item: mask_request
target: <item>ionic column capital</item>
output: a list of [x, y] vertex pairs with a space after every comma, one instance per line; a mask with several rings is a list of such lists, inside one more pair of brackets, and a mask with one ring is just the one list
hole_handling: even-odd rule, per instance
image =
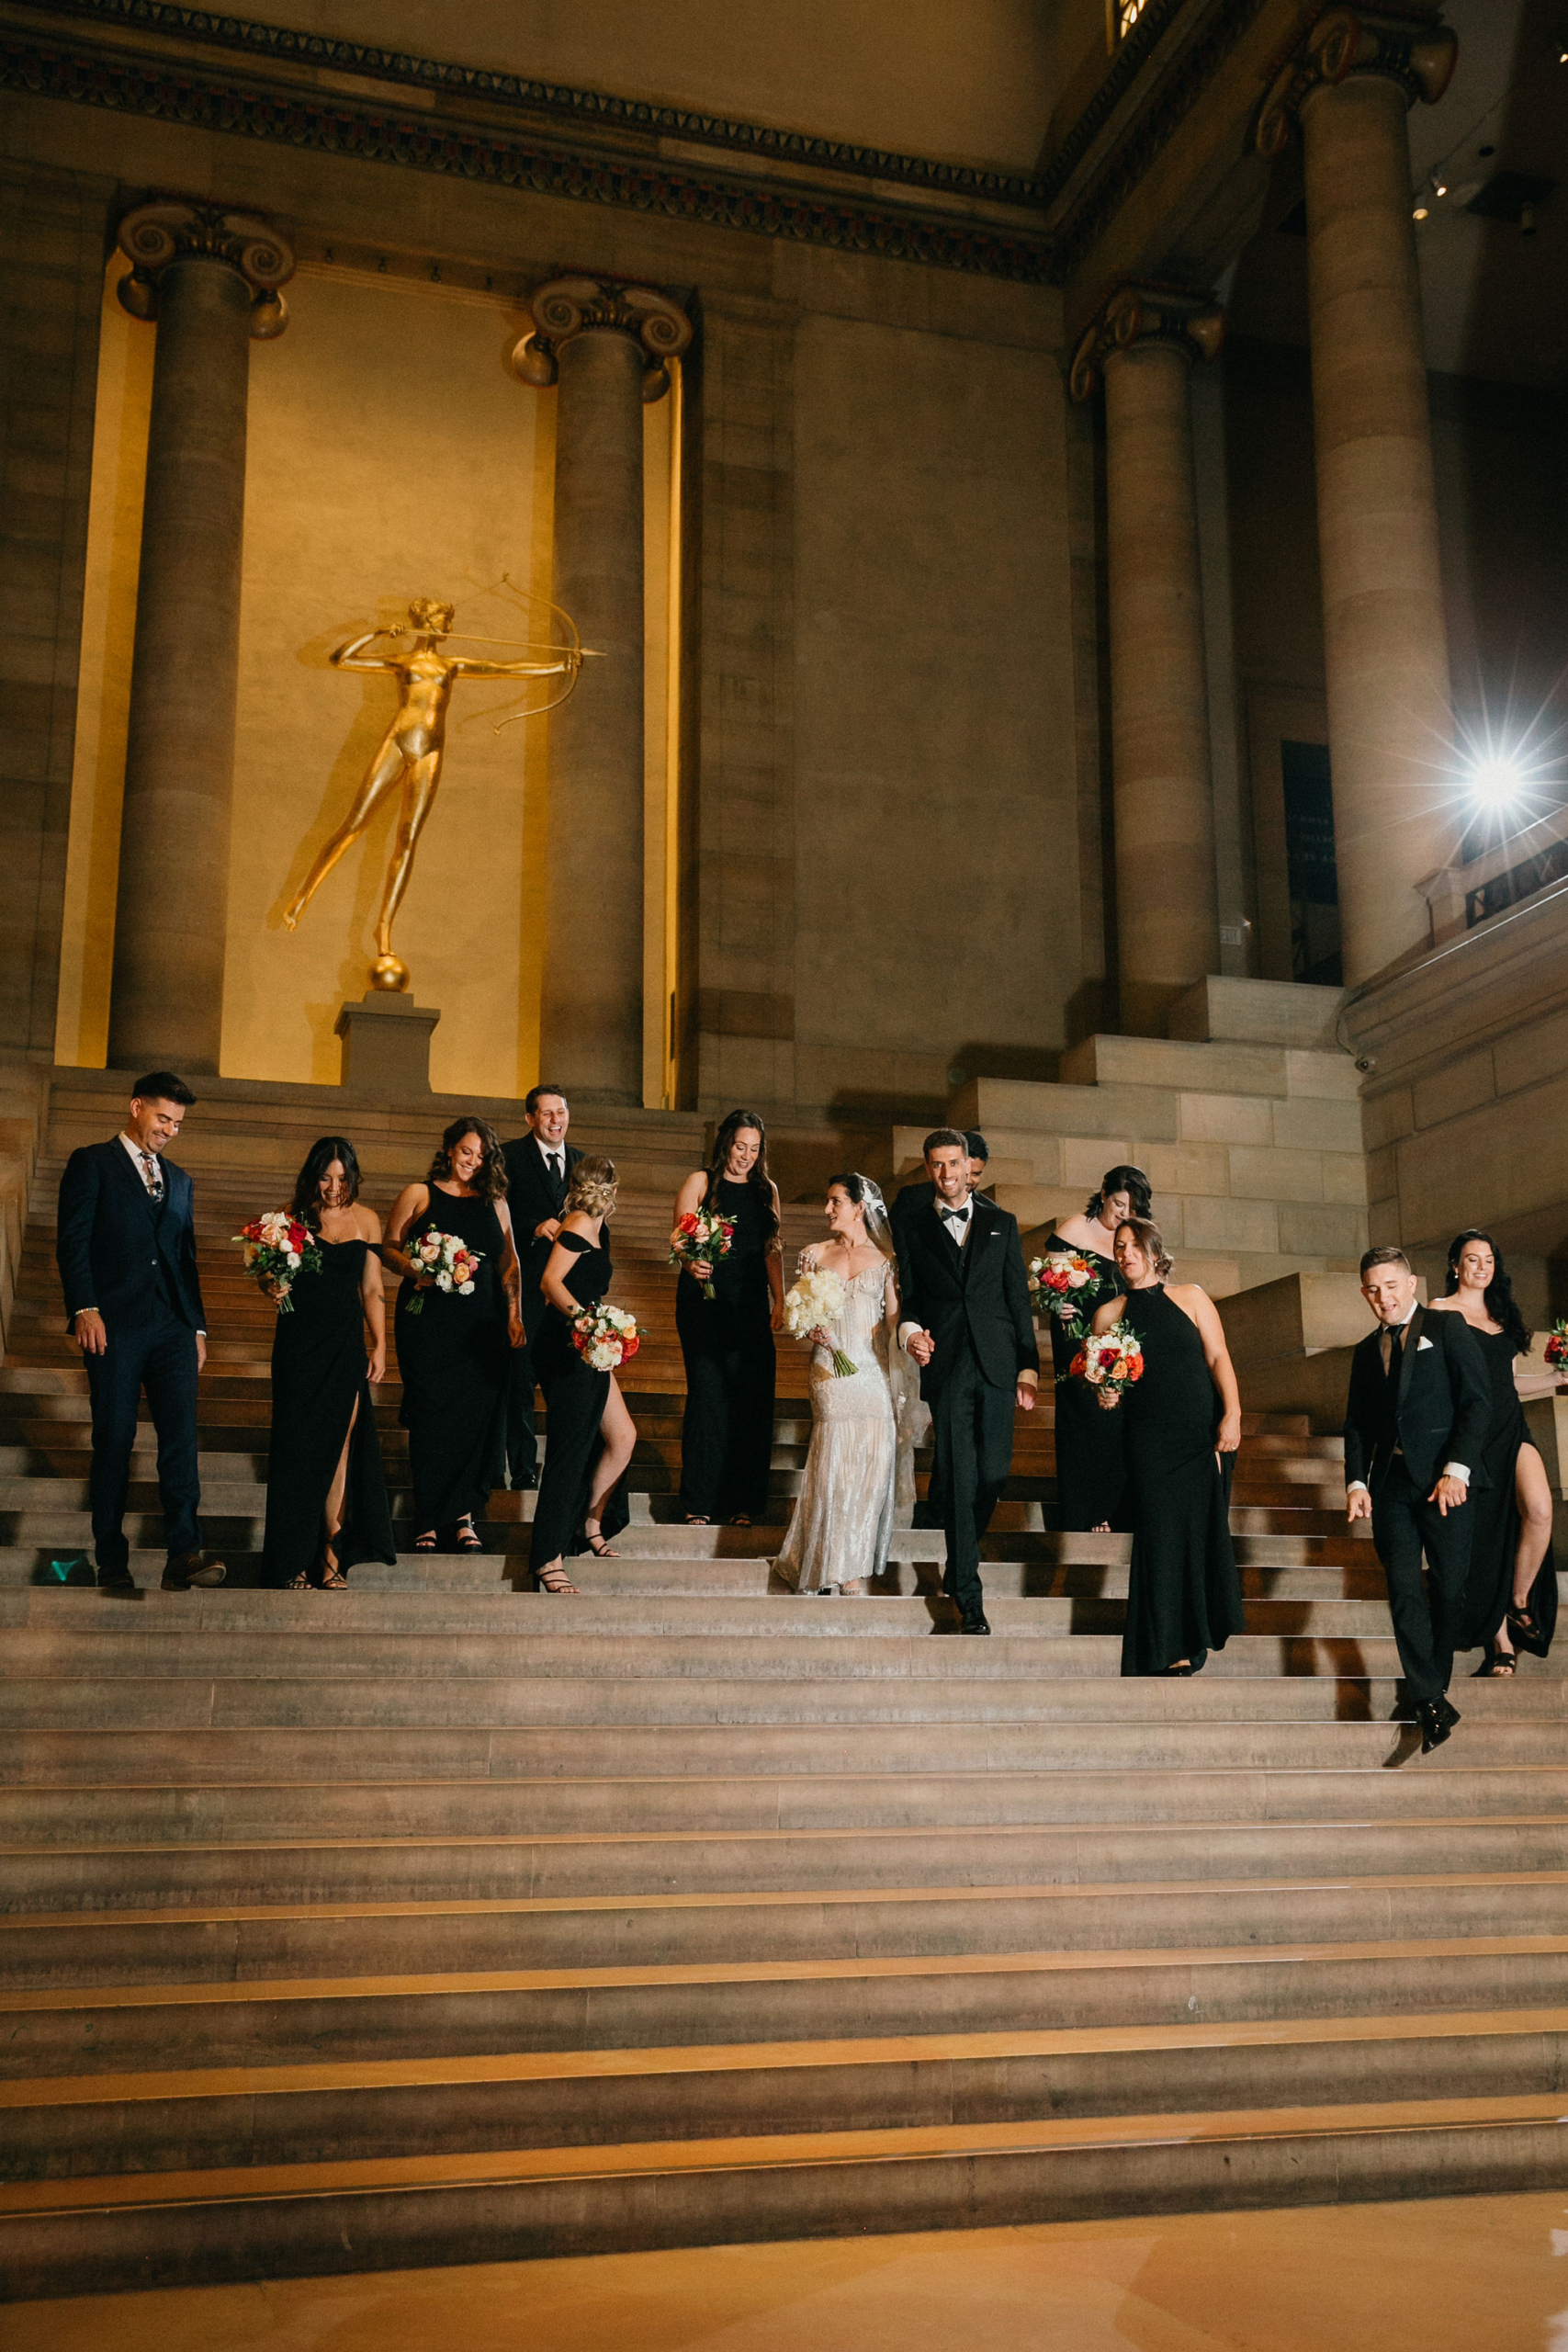
[[1434, 8], [1393, 6], [1333, 6], [1320, 16], [1276, 77], [1259, 114], [1255, 137], [1258, 153], [1270, 162], [1284, 150], [1303, 104], [1320, 90], [1336, 86], [1353, 76], [1372, 76], [1394, 82], [1404, 92], [1407, 105], [1437, 103], [1446, 91], [1454, 71], [1458, 43], [1454, 30], [1441, 23]]
[[559, 351], [582, 334], [612, 333], [628, 336], [639, 345], [645, 356], [644, 401], [658, 401], [670, 387], [666, 361], [683, 353], [692, 341], [693, 323], [683, 310], [668, 296], [648, 286], [609, 284], [583, 275], [553, 278], [534, 290], [525, 304], [535, 324], [514, 345], [511, 364], [521, 381], [545, 389], [558, 380]]
[[1211, 295], [1149, 284], [1122, 283], [1112, 293], [1083, 332], [1076, 351], [1068, 382], [1074, 401], [1086, 401], [1102, 376], [1106, 360], [1140, 344], [1161, 343], [1177, 347], [1187, 359], [1213, 359], [1222, 346], [1224, 334], [1224, 315]]
[[125, 214], [119, 224], [116, 242], [132, 264], [131, 273], [118, 282], [118, 296], [122, 307], [135, 318], [151, 321], [157, 317], [159, 279], [173, 263], [197, 255], [231, 267], [252, 290], [251, 334], [254, 339], [274, 339], [285, 330], [288, 311], [280, 289], [296, 269], [294, 252], [270, 221], [257, 215], [175, 199], [148, 202]]

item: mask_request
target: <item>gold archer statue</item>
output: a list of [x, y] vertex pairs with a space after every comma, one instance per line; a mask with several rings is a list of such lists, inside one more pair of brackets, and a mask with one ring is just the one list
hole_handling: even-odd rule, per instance
[[437, 793], [446, 742], [446, 719], [453, 684], [459, 677], [523, 679], [563, 675], [575, 682], [585, 650], [577, 644], [558, 649], [552, 661], [497, 661], [445, 654], [436, 649], [452, 632], [454, 605], [423, 597], [409, 605], [410, 650], [369, 657], [362, 650], [378, 637], [397, 638], [405, 631], [382, 627], [364, 632], [330, 655], [334, 668], [364, 673], [391, 673], [400, 684], [397, 711], [365, 775], [347, 815], [320, 851], [303, 885], [283, 915], [285, 926], [291, 933], [314, 893], [350, 847], [358, 841], [389, 794], [401, 784], [402, 804], [376, 931], [377, 956], [368, 977], [377, 990], [402, 990], [409, 985], [409, 968], [391, 950], [391, 926], [410, 880], [417, 843]]

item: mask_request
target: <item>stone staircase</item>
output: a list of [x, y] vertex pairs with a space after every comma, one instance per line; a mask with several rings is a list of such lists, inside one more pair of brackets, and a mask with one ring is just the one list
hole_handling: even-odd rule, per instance
[[[1568, 1816], [1562, 1679], [1529, 1661], [1515, 1685], [1464, 1684], [1461, 1732], [1425, 1762], [1399, 1713], [1395, 1658], [1371, 1546], [1344, 1528], [1337, 1444], [1290, 1415], [1248, 1416], [1235, 1498], [1249, 1628], [1192, 1683], [1122, 1682], [1117, 1673], [1125, 1542], [1053, 1533], [1050, 1409], [1020, 1423], [1016, 1474], [987, 1549], [990, 1642], [950, 1639], [936, 1535], [906, 1530], [878, 1594], [827, 1603], [773, 1591], [769, 1573], [808, 1436], [801, 1356], [783, 1347], [771, 1528], [687, 1531], [675, 1512], [681, 1393], [662, 1193], [632, 1192], [615, 1227], [618, 1295], [656, 1328], [637, 1366], [636, 1512], [615, 1561], [578, 1564], [579, 1599], [524, 1592], [531, 1497], [495, 1497], [484, 1558], [403, 1556], [333, 1596], [256, 1590], [271, 1319], [224, 1238], [278, 1189], [209, 1147], [197, 1190], [213, 1352], [201, 1393], [209, 1534], [232, 1564], [224, 1590], [119, 1600], [85, 1588], [87, 1397], [59, 1329], [50, 1227], [69, 1109], [41, 1159], [0, 1389], [0, 1732], [1, 2292], [9, 2297], [724, 2240], [931, 2228], [1157, 2210], [1557, 2185], [1568, 2032]], [[407, 1531], [406, 1461], [390, 1380], [378, 1408], [399, 1525]], [[132, 1565], [145, 1586], [162, 1561], [149, 1452]], [[790, 1211], [791, 1249], [818, 1221]]]

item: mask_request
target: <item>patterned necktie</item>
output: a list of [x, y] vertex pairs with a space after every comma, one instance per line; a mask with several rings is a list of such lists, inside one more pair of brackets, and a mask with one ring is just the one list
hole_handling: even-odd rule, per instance
[[151, 1197], [154, 1203], [161, 1203], [164, 1196], [164, 1186], [156, 1156], [143, 1150], [139, 1153], [142, 1167], [144, 1182]]

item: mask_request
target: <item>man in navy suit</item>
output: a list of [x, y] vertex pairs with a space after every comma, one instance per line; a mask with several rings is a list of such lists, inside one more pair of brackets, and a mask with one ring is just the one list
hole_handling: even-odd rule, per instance
[[70, 1330], [87, 1365], [94, 1444], [90, 1495], [98, 1586], [106, 1590], [133, 1591], [127, 1541], [122, 1530], [141, 1394], [144, 1388], [158, 1441], [157, 1471], [168, 1552], [161, 1587], [176, 1592], [222, 1583], [225, 1565], [202, 1559], [197, 1429], [197, 1376], [206, 1358], [206, 1324], [197, 1275], [191, 1177], [163, 1157], [196, 1097], [180, 1078], [163, 1070], [138, 1080], [125, 1128], [112, 1141], [79, 1148], [70, 1156], [60, 1188], [57, 1251]]

